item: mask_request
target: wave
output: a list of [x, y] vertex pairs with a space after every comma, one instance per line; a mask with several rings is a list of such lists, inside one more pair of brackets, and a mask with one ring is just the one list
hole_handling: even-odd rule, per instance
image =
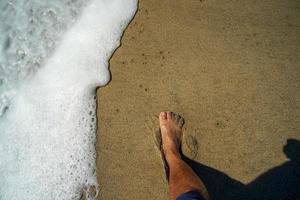
[[[11, 83], [18, 82], [17, 86], [10, 87], [15, 91], [9, 101], [9, 106], [2, 110], [0, 124], [0, 199], [6, 200], [21, 199], [79, 199], [84, 188], [98, 185], [96, 175], [96, 166], [95, 162], [96, 156], [95, 148], [96, 136], [96, 116], [95, 91], [96, 87], [105, 85], [109, 80], [108, 61], [113, 52], [120, 44], [121, 35], [136, 11], [137, 4], [136, 0], [96, 0], [88, 2], [81, 15], [56, 43], [50, 57], [43, 60], [42, 64], [30, 75]], [[6, 89], [9, 85], [9, 81], [6, 81]], [[4, 105], [4, 101], [0, 103]], [[86, 196], [90, 199], [94, 198]]]

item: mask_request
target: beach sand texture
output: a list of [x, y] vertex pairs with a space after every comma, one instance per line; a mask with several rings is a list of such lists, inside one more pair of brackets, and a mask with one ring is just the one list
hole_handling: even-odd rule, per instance
[[225, 174], [242, 186], [254, 180], [263, 173], [287, 161], [283, 148], [289, 138], [300, 140], [300, 25], [300, 2], [293, 0], [286, 1], [274, 0], [261, 1], [257, 0], [246, 1], [228, 0], [182, 0], [174, 1], [168, 0], [140, 0], [138, 12], [124, 34], [121, 47], [117, 50], [110, 61], [112, 80], [106, 87], [97, 90], [98, 101], [97, 170], [100, 187], [99, 200], [167, 199], [167, 184], [160, 155], [154, 144], [153, 134], [158, 128], [157, 116], [161, 110], [171, 110], [184, 116], [188, 144], [184, 146], [184, 152], [198, 162]]

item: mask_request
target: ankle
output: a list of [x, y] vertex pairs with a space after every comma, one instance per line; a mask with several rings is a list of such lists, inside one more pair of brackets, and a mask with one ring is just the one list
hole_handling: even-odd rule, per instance
[[181, 156], [179, 152], [180, 151], [170, 150], [165, 150], [164, 153], [165, 157], [167, 162], [169, 163], [176, 160], [181, 160]]

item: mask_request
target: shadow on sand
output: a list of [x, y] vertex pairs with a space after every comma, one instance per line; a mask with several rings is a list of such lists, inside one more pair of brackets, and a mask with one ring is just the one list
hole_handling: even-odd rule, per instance
[[300, 140], [288, 139], [287, 144], [283, 147], [283, 151], [289, 160], [279, 166], [272, 168], [258, 177], [247, 185], [231, 178], [222, 172], [192, 160], [184, 156], [184, 160], [188, 163], [200, 178], [202, 179], [208, 190], [212, 200], [300, 200]]

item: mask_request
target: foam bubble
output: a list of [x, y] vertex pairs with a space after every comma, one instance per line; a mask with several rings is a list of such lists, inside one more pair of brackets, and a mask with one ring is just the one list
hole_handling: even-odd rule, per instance
[[0, 117], [5, 114], [5, 111], [9, 108], [11, 99], [13, 98], [18, 88], [22, 81], [29, 78], [34, 75], [37, 70], [43, 65], [45, 60], [50, 56], [59, 42], [60, 42], [61, 36], [76, 20], [84, 7], [89, 0], [53, 0], [49, 1], [31, 0], [24, 1], [14, 0], [2, 0], [0, 3], [0, 17], [1, 21], [0, 30], [1, 34], [0, 35]]
[[[83, 189], [93, 185], [98, 186], [95, 171], [95, 143], [96, 139], [95, 132], [96, 128], [95, 103], [95, 88], [100, 85], [104, 85], [109, 81], [108, 62], [109, 57], [119, 44], [121, 35], [135, 12], [137, 4], [136, 0], [95, 0], [90, 3], [76, 23], [64, 36], [61, 42], [52, 55], [30, 80], [24, 82], [11, 102], [11, 106], [0, 121], [0, 199], [6, 200], [21, 199], [31, 200], [36, 199], [79, 199]], [[27, 56], [20, 50], [19, 56]], [[90, 195], [88, 199], [94, 199]]]

